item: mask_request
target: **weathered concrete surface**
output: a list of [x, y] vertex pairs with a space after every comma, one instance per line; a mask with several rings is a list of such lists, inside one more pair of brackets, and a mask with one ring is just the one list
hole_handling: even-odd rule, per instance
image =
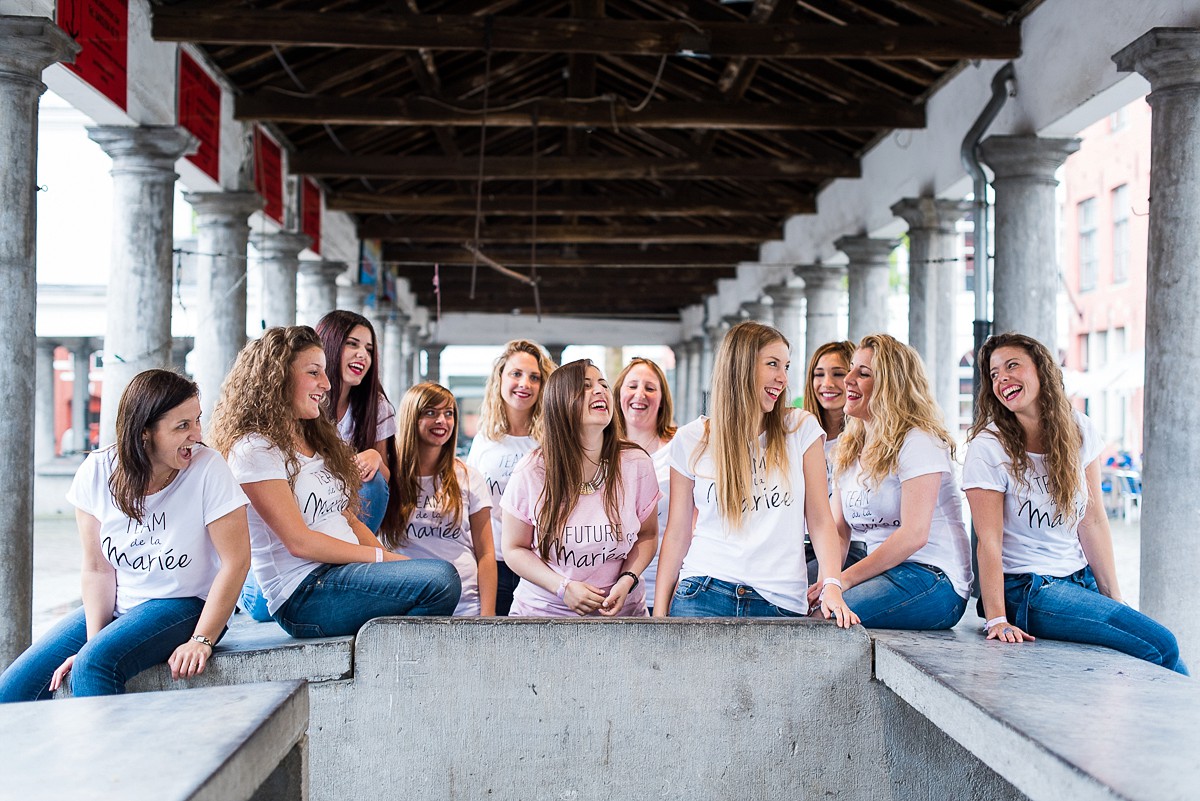
[[299, 253], [311, 244], [311, 238], [306, 234], [288, 231], [281, 231], [255, 238], [254, 243], [261, 259], [262, 287], [260, 307], [265, 327], [287, 326], [296, 325]]
[[[844, 339], [838, 324], [838, 310], [841, 294], [841, 281], [845, 274], [845, 268], [816, 265], [807, 265], [796, 268], [796, 274], [804, 280], [806, 303], [806, 332], [804, 352], [804, 370], [816, 349], [826, 343]], [[801, 381], [802, 388], [807, 377]]]
[[337, 308], [337, 277], [346, 271], [347, 265], [343, 262], [323, 260], [303, 260], [299, 263], [297, 282], [297, 324], [315, 326], [324, 315]]
[[1192, 679], [1108, 649], [1042, 640], [1021, 646], [1005, 645], [957, 632], [875, 632], [875, 669], [878, 680], [947, 735], [1034, 801], [1071, 801], [1089, 799], [1140, 801], [1182, 801], [1196, 798], [1200, 782], [1200, 689]]
[[863, 236], [841, 237], [833, 244], [836, 248], [846, 254], [849, 259], [848, 270], [849, 309], [848, 338], [856, 343], [869, 334], [884, 333], [888, 330], [887, 303], [889, 292], [889, 257], [898, 245], [900, 240], [890, 239], [876, 239]]
[[[59, 703], [32, 702], [0, 706], [0, 775], [4, 776], [4, 798], [46, 801], [87, 801], [94, 799], [133, 801], [239, 801], [265, 798], [255, 792], [271, 777], [274, 787], [291, 788], [290, 798], [305, 799], [304, 765], [309, 711], [307, 686], [300, 682], [274, 682], [171, 693], [155, 693], [80, 699]], [[288, 776], [275, 772], [283, 762]]]

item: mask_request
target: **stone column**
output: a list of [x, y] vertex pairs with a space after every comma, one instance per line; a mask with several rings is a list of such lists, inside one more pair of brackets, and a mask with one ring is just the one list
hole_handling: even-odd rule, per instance
[[377, 295], [374, 303], [363, 307], [361, 312], [370, 322], [375, 333], [374, 354], [375, 361], [380, 372], [381, 383], [387, 393], [387, 383], [390, 379], [388, 374], [390, 366], [386, 363], [386, 354], [397, 347], [397, 342], [389, 328], [389, 324], [393, 316], [390, 302], [381, 302]]
[[752, 301], [748, 301], [741, 304], [741, 308], [745, 316], [745, 319], [753, 320], [762, 324], [770, 326], [776, 326], [774, 308], [770, 298], [769, 297]]
[[183, 128], [174, 126], [108, 127], [88, 128], [88, 135], [113, 159], [113, 230], [110, 273], [107, 296], [107, 317], [100, 431], [101, 446], [114, 442], [117, 406], [122, 393], [133, 376], [147, 369], [169, 367], [171, 354], [173, 211], [176, 160], [195, 150], [198, 140]]
[[196, 340], [192, 337], [174, 337], [172, 342], [170, 367], [183, 374], [188, 374], [186, 368], [186, 362], [188, 354], [194, 350]]
[[1030, 136], [991, 136], [981, 143], [981, 159], [994, 171], [995, 209], [995, 249], [993, 286], [994, 320], [993, 329], [996, 333], [1019, 332], [1039, 339], [1057, 356], [1057, 295], [1060, 284], [1056, 240], [1057, 205], [1055, 172], [1080, 145], [1080, 139], [1051, 139]]
[[680, 341], [671, 345], [675, 363], [671, 384], [671, 391], [676, 423], [686, 421], [686, 408], [688, 359], [688, 346], [686, 341]]
[[407, 388], [421, 382], [422, 378], [421, 364], [422, 334], [420, 325], [411, 323], [408, 327], [407, 369]]
[[923, 197], [905, 199], [891, 207], [892, 212], [909, 224], [909, 342], [924, 360], [935, 396], [945, 415], [948, 429], [957, 430], [959, 388], [956, 337], [956, 297], [962, 283], [961, 240], [955, 225], [973, 206], [967, 201]]
[[338, 307], [336, 278], [346, 270], [346, 263], [324, 260], [304, 260], [299, 263], [297, 301], [297, 323], [314, 327], [321, 318]]
[[377, 351], [377, 355], [382, 387], [394, 406], [398, 406], [405, 389], [403, 378], [403, 329], [407, 324], [407, 316], [398, 310], [394, 310], [384, 323], [385, 338], [389, 346], [385, 351]]
[[[89, 429], [89, 407], [91, 398], [90, 379], [91, 356], [95, 346], [93, 340], [86, 338], [72, 344], [73, 369], [72, 406], [72, 417], [73, 441], [69, 447], [74, 451], [83, 452], [90, 450]], [[68, 446], [64, 446], [64, 454]]]
[[54, 459], [56, 452], [54, 401], [54, 352], [58, 343], [48, 340], [38, 339], [36, 347], [36, 365], [34, 407], [35, 427], [34, 456], [37, 465]]
[[765, 289], [772, 301], [774, 326], [789, 340], [791, 348], [791, 368], [788, 372], [790, 397], [794, 398], [804, 392], [804, 378], [807, 361], [806, 353], [807, 349], [803, 310], [804, 292], [801, 288], [781, 284]]
[[1200, 516], [1200, 495], [1195, 490], [1194, 476], [1200, 471], [1200, 406], [1193, 401], [1200, 391], [1200, 328], [1196, 324], [1196, 310], [1200, 303], [1200, 275], [1196, 268], [1200, 245], [1200, 159], [1200, 117], [1195, 113], [1200, 101], [1200, 30], [1153, 28], [1113, 57], [1121, 71], [1137, 71], [1150, 81], [1152, 116], [1146, 319], [1143, 510], [1141, 528], [1140, 609], [1173, 630], [1179, 641], [1183, 657], [1194, 669], [1200, 659], [1200, 598], [1194, 591], [1193, 560], [1182, 555], [1190, 552], [1191, 532]]
[[446, 346], [438, 344], [426, 344], [424, 348], [426, 354], [427, 362], [424, 378], [425, 381], [442, 384], [441, 367], [441, 356]]
[[544, 345], [550, 359], [556, 365], [561, 366], [562, 362], [563, 353], [565, 349], [566, 345]]
[[894, 239], [875, 239], [867, 237], [843, 237], [835, 242], [835, 247], [849, 257], [848, 271], [849, 277], [849, 339], [856, 341], [869, 334], [886, 332], [889, 293], [889, 257], [900, 242]]
[[0, 394], [0, 474], [6, 477], [6, 502], [0, 506], [0, 610], [0, 671], [30, 645], [33, 529], [34, 421], [35, 372], [29, 366], [35, 363], [36, 337], [36, 177], [39, 98], [46, 88], [40, 79], [43, 69], [60, 60], [72, 60], [79, 49], [69, 36], [45, 17], [0, 16], [0, 194], [5, 208], [0, 217], [0, 305], [4, 310], [4, 325], [0, 327], [0, 367], [4, 372], [5, 391]]
[[371, 288], [358, 283], [343, 284], [339, 282], [336, 286], [336, 296], [337, 308], [362, 314], [366, 297], [371, 293]]
[[841, 283], [845, 273], [843, 268], [817, 265], [805, 265], [796, 268], [795, 274], [804, 280], [804, 291], [806, 302], [806, 337], [804, 355], [805, 366], [817, 348], [826, 343], [845, 339], [838, 325], [838, 309], [842, 294]]
[[688, 379], [687, 420], [693, 420], [701, 414], [703, 391], [703, 384], [708, 379], [704, 371], [705, 349], [706, 338], [696, 334], [688, 342], [689, 355], [688, 368]]
[[194, 377], [201, 390], [202, 421], [210, 421], [219, 396], [221, 384], [246, 340], [247, 318], [247, 245], [250, 231], [248, 217], [262, 207], [262, 199], [253, 192], [213, 192], [209, 193], [185, 193], [184, 197], [197, 215], [197, 318], [194, 359]]
[[267, 234], [256, 240], [255, 244], [260, 256], [262, 276], [261, 289], [261, 310], [266, 327], [289, 326], [296, 324], [299, 253], [311, 244], [311, 238], [305, 234], [289, 231], [282, 231], [274, 234]]

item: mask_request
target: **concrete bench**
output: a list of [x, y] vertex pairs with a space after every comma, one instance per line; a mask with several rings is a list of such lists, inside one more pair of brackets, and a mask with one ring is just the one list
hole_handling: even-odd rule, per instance
[[0, 705], [0, 772], [3, 797], [30, 801], [275, 801], [307, 799], [307, 731], [309, 719], [307, 688], [302, 682], [278, 682], [168, 693], [146, 693], [108, 697], [72, 699], [58, 703], [37, 702]]

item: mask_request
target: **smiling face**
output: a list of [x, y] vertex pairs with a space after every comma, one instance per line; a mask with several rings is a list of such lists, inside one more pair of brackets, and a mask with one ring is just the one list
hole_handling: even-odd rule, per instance
[[653, 431], [657, 429], [657, 421], [662, 399], [658, 377], [651, 368], [643, 364], [638, 364], [628, 370], [623, 383], [618, 389], [620, 397], [619, 405], [629, 431]]
[[537, 360], [533, 355], [523, 352], [515, 352], [507, 359], [502, 369], [500, 391], [503, 402], [509, 407], [517, 411], [527, 411], [533, 408], [541, 390], [543, 378]]
[[840, 353], [830, 351], [820, 357], [813, 369], [810, 389], [821, 408], [829, 411], [842, 410], [846, 403], [846, 378], [848, 367]]
[[192, 457], [192, 448], [201, 441], [201, 427], [200, 422], [201, 410], [199, 398], [195, 396], [168, 411], [145, 430], [144, 440], [146, 453], [151, 463], [152, 473], [159, 474], [172, 470], [183, 470], [189, 465]]
[[374, 353], [374, 341], [369, 329], [362, 325], [357, 325], [348, 334], [343, 344], [341, 355], [341, 377], [343, 385], [349, 387], [358, 386], [366, 376], [372, 364]]
[[845, 388], [846, 398], [844, 409], [846, 414], [865, 421], [871, 419], [868, 406], [873, 390], [874, 380], [873, 363], [874, 351], [869, 348], [861, 348], [855, 352], [850, 368], [845, 379]]
[[418, 427], [417, 434], [420, 444], [440, 449], [454, 436], [456, 429], [456, 406], [451, 400], [422, 409], [418, 417]]
[[614, 409], [613, 397], [606, 380], [596, 366], [589, 365], [586, 369], [583, 390], [583, 406], [581, 412], [581, 425], [585, 427], [593, 427], [604, 429], [611, 423]]
[[296, 419], [314, 419], [321, 415], [320, 403], [331, 386], [325, 371], [326, 361], [324, 351], [319, 347], [312, 347], [302, 351], [294, 358], [291, 366], [292, 406]]
[[759, 350], [756, 361], [755, 384], [756, 397], [764, 414], [771, 412], [787, 388], [787, 371], [790, 364], [788, 347], [781, 339], [768, 344]]
[[1004, 406], [1019, 417], [1023, 415], [1037, 415], [1037, 402], [1040, 392], [1040, 381], [1037, 374], [1037, 369], [1029, 353], [1020, 347], [1007, 346], [996, 349], [990, 357], [989, 372], [993, 393]]

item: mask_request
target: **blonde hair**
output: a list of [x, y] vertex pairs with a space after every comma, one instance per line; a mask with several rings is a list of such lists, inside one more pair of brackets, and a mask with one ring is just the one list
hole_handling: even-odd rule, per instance
[[788, 341], [778, 329], [748, 320], [732, 327], [722, 341], [714, 360], [711, 417], [705, 421], [702, 436], [690, 459], [692, 472], [705, 451], [710, 448], [715, 471], [716, 501], [721, 519], [733, 528], [740, 528], [746, 512], [745, 500], [751, 496], [754, 463], [762, 453], [758, 444], [760, 423], [766, 438], [765, 460], [766, 472], [777, 474], [790, 484], [786, 441], [788, 408], [781, 398], [769, 413], [763, 413], [758, 401], [757, 370], [760, 350], [778, 341], [790, 348]]
[[[268, 328], [259, 339], [251, 341], [241, 350], [223, 385], [213, 416], [212, 434], [214, 447], [226, 457], [237, 442], [249, 434], [259, 434], [283, 454], [289, 484], [293, 485], [301, 469], [297, 454], [297, 441], [303, 441], [323, 458], [328, 471], [344, 484], [351, 511], [356, 510], [361, 483], [352, 447], [341, 439], [333, 422], [323, 413], [312, 419], [297, 419], [293, 405], [292, 364], [300, 354], [311, 349], [323, 350], [322, 342], [313, 329], [307, 326]], [[328, 393], [322, 403], [332, 402]]]
[[616, 380], [614, 391], [616, 406], [616, 419], [619, 434], [623, 439], [627, 437], [627, 427], [621, 402], [621, 394], [624, 382], [631, 370], [638, 366], [645, 366], [653, 372], [659, 384], [660, 394], [660, 403], [656, 419], [655, 432], [659, 440], [666, 441], [672, 439], [677, 429], [673, 422], [673, 401], [664, 371], [654, 361], [640, 357], [634, 357], [619, 374]]
[[[1081, 459], [1082, 435], [1064, 388], [1062, 372], [1049, 350], [1038, 340], [1015, 332], [990, 336], [980, 348], [977, 361], [983, 376], [989, 375], [991, 357], [998, 348], [1011, 347], [1023, 350], [1030, 358], [1035, 368], [1040, 386], [1036, 401], [1045, 449], [1044, 457], [1049, 481], [1049, 493], [1059, 513], [1065, 518], [1073, 520], [1078, 516], [1075, 500], [1084, 466]], [[1016, 482], [1028, 490], [1027, 473], [1031, 465], [1026, 445], [1025, 432], [1015, 415], [995, 396], [992, 381], [981, 381], [976, 402], [977, 418], [969, 433], [969, 440], [976, 437], [991, 425], [995, 428], [991, 432], [1002, 445], [1010, 461], [1009, 471]]]
[[[828, 437], [836, 437], [840, 435], [841, 430], [834, 432], [830, 430], [830, 422], [827, 417], [828, 413], [820, 404], [813, 389], [815, 370], [821, 358], [832, 353], [841, 357], [848, 369], [852, 360], [855, 348], [854, 343], [847, 340], [825, 343], [815, 350], [810, 359], [806, 370], [805, 385], [803, 392], [803, 408], [816, 416], [822, 428]], [[845, 426], [845, 417], [843, 417], [843, 431]]]
[[421, 493], [419, 422], [426, 410], [447, 404], [451, 405], [455, 411], [451, 434], [447, 442], [443, 445], [435, 468], [434, 481], [434, 498], [439, 512], [444, 519], [460, 525], [463, 515], [462, 493], [457, 473], [458, 461], [455, 456], [458, 427], [457, 402], [452, 392], [439, 384], [426, 382], [411, 387], [402, 398], [397, 413], [398, 430], [396, 436], [398, 468], [392, 473], [391, 492], [399, 507], [399, 525], [389, 530], [381, 530], [381, 537], [385, 545], [393, 550], [403, 547], [407, 542], [407, 526]]
[[510, 357], [518, 353], [526, 353], [536, 358], [541, 378], [538, 393], [532, 408], [530, 417], [531, 435], [535, 441], [540, 442], [542, 434], [542, 414], [545, 384], [556, 366], [537, 343], [527, 340], [512, 340], [506, 344], [503, 352], [494, 362], [486, 383], [477, 432], [492, 440], [497, 441], [510, 432], [506, 405], [501, 395], [502, 378], [505, 366]]
[[877, 484], [897, 470], [899, 454], [908, 433], [914, 429], [920, 429], [943, 441], [954, 459], [955, 445], [944, 425], [942, 412], [933, 397], [922, 361], [914, 349], [885, 334], [873, 334], [863, 338], [857, 349], [868, 349], [873, 352], [872, 371], [875, 385], [867, 406], [872, 422], [871, 435], [868, 439], [866, 425], [861, 419], [849, 417], [834, 454], [834, 471], [838, 474], [858, 460], [863, 481]]

